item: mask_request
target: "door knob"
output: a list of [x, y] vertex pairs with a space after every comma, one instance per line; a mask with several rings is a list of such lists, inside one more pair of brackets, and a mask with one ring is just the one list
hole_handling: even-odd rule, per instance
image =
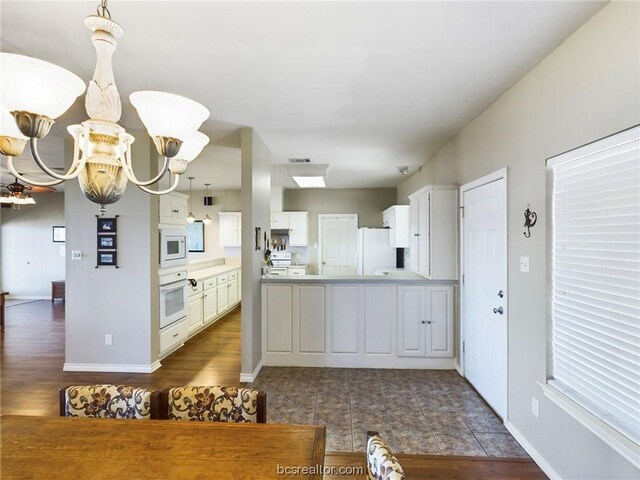
[[499, 290], [498, 294], [497, 294], [499, 298], [503, 298], [504, 296], [504, 294], [502, 290]]
[[503, 307], [497, 307], [499, 308], [494, 308], [493, 311], [494, 314], [498, 314], [502, 315], [504, 312], [504, 311]]
[[324, 265], [326, 265], [326, 262], [324, 261], [321, 263]]

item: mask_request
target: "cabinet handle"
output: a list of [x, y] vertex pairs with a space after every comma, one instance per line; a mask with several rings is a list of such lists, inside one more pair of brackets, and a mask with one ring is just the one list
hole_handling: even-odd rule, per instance
[[179, 213], [179, 210], [172, 210], [173, 213]]
[[432, 324], [432, 321], [423, 321], [420, 323], [425, 324]]
[[178, 336], [179, 334], [179, 332], [178, 332], [172, 336], [174, 338]]

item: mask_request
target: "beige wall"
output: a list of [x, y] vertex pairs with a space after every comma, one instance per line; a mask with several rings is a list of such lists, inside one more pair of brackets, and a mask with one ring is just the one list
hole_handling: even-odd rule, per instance
[[5, 290], [10, 292], [10, 298], [51, 298], [51, 281], [65, 279], [65, 243], [54, 243], [52, 237], [52, 226], [64, 225], [64, 193], [48, 193], [46, 194], [32, 194], [37, 204], [24, 206], [19, 209], [2, 208], [1, 224], [2, 238], [0, 242], [2, 262], [2, 285]]
[[303, 249], [294, 249], [302, 255], [306, 253], [309, 264], [309, 273], [317, 273], [317, 270], [318, 214], [338, 214], [353, 213], [358, 214], [358, 227], [382, 227], [382, 211], [396, 203], [396, 188], [371, 188], [369, 189], [296, 189], [284, 190], [283, 211], [309, 211], [309, 246], [306, 252], [300, 251]]
[[[638, 470], [557, 406], [544, 397], [538, 383], [546, 380], [547, 311], [546, 278], [548, 258], [545, 226], [547, 190], [545, 184], [545, 159], [640, 123], [640, 4], [636, 2], [613, 2], [602, 10], [520, 81], [460, 132], [416, 173], [398, 187], [398, 203], [408, 203], [407, 195], [423, 185], [431, 183], [465, 183], [508, 166], [509, 355], [508, 372], [508, 420], [564, 479], [639, 478]], [[523, 235], [523, 211], [528, 203], [538, 214], [539, 220], [528, 240]], [[519, 273], [518, 260], [520, 256], [530, 256], [530, 274]], [[531, 397], [540, 399], [540, 419], [531, 414]]]

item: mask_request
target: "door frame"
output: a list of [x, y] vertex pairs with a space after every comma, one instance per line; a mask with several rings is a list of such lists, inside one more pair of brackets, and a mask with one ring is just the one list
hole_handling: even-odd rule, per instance
[[[336, 218], [334, 217], [347, 218], [355, 218], [356, 233], [357, 235], [358, 223], [358, 214], [354, 213], [350, 213], [348, 214], [318, 214], [318, 255], [317, 259], [318, 263], [318, 274], [323, 276], [322, 255], [322, 219], [329, 217]], [[356, 266], [354, 262], [354, 267]]]
[[459, 319], [459, 336], [457, 348], [459, 353], [456, 365], [456, 369], [464, 378], [464, 352], [463, 347], [465, 339], [465, 327], [464, 310], [465, 288], [463, 280], [465, 271], [464, 254], [464, 195], [466, 192], [499, 180], [504, 179], [504, 189], [505, 207], [504, 211], [505, 219], [505, 236], [506, 256], [507, 256], [505, 276], [506, 280], [505, 289], [505, 293], [507, 301], [505, 304], [505, 317], [507, 328], [507, 363], [506, 367], [507, 377], [507, 396], [505, 404], [505, 415], [504, 422], [507, 420], [506, 414], [508, 411], [508, 398], [509, 382], [508, 377], [509, 367], [508, 363], [509, 341], [509, 301], [508, 288], [509, 284], [508, 269], [509, 258], [508, 237], [508, 169], [506, 167], [461, 186], [460, 191], [459, 223], [460, 227], [460, 292], [458, 305]]

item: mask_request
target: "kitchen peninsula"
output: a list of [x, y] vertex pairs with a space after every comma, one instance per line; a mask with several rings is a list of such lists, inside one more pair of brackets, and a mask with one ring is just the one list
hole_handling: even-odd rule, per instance
[[262, 280], [263, 366], [294, 366], [372, 368], [455, 368], [454, 353], [454, 326], [457, 280], [430, 280], [409, 272], [400, 275], [380, 276], [329, 276], [315, 275], [270, 277]]

